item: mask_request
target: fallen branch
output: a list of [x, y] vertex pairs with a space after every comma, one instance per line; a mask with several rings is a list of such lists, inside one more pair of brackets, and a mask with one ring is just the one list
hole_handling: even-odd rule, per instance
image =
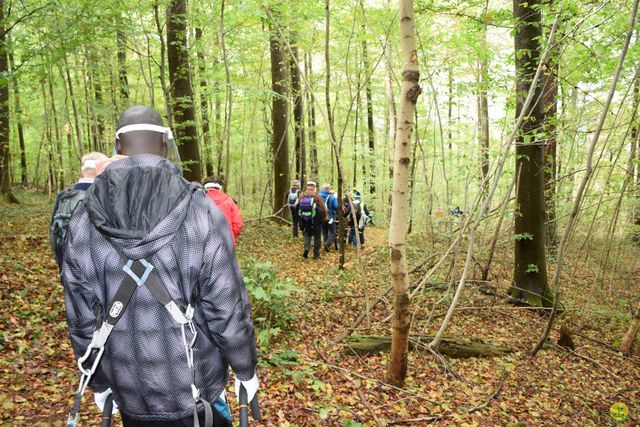
[[[450, 338], [443, 338], [437, 347], [435, 348], [438, 352], [454, 358], [479, 357], [489, 357], [502, 356], [513, 351], [510, 347], [487, 344], [480, 341], [476, 341]], [[347, 342], [351, 349], [360, 354], [365, 354], [376, 353], [382, 351], [388, 351], [391, 346], [391, 337], [366, 335], [362, 336], [354, 335], [346, 338]], [[414, 336], [409, 338], [409, 349], [414, 350], [420, 347], [426, 347], [433, 337], [416, 337]]]

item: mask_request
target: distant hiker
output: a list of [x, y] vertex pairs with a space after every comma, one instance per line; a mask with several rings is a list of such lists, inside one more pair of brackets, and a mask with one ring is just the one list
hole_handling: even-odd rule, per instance
[[322, 223], [322, 234], [325, 251], [329, 252], [330, 248], [336, 241], [337, 217], [339, 204], [337, 199], [331, 192], [331, 185], [325, 182], [321, 187], [319, 194], [322, 198], [328, 210], [328, 221]]
[[[362, 196], [360, 192], [356, 191], [353, 196], [353, 208], [355, 215], [351, 213], [351, 208], [349, 205], [349, 201], [346, 196], [344, 202], [345, 215], [350, 228], [348, 236], [348, 240], [354, 247], [357, 247], [356, 234], [356, 229], [358, 234], [361, 246], [364, 246], [365, 242], [364, 229], [368, 226], [371, 221], [371, 214], [366, 205], [362, 200]], [[355, 216], [355, 223], [354, 221], [354, 217]]]
[[235, 245], [243, 227], [243, 220], [238, 206], [234, 199], [222, 191], [223, 185], [220, 179], [213, 177], [209, 177], [204, 182], [204, 188], [209, 199], [213, 201], [223, 214], [227, 220], [231, 229], [233, 240]]
[[456, 208], [450, 211], [453, 216], [458, 218], [463, 216], [464, 215], [464, 211], [459, 208], [461, 207], [457, 206], [456, 207]]
[[299, 220], [298, 213], [298, 206], [300, 191], [300, 180], [292, 180], [291, 187], [287, 195], [287, 204], [289, 209], [291, 213], [292, 221], [292, 233], [293, 237], [298, 237]]
[[96, 166], [98, 162], [107, 158], [104, 154], [97, 152], [93, 152], [83, 156], [81, 160], [81, 177], [75, 185], [66, 188], [62, 191], [58, 193], [55, 203], [50, 224], [50, 242], [54, 256], [59, 268], [61, 268], [69, 221], [73, 212], [84, 198], [85, 192], [93, 183], [96, 177]]
[[[67, 320], [74, 353], [84, 371], [80, 388], [67, 425], [76, 423], [83, 388], [89, 383], [95, 394], [95, 402], [101, 410], [111, 392], [116, 406], [121, 411], [124, 426], [231, 426], [231, 417], [225, 394], [230, 365], [236, 375], [236, 393], [243, 384], [250, 402], [257, 392], [255, 333], [250, 315], [249, 300], [235, 254], [232, 235], [224, 216], [198, 188], [184, 179], [180, 170], [165, 157], [175, 148], [170, 142], [160, 114], [150, 107], [136, 106], [128, 109], [121, 115], [116, 132], [115, 147], [118, 154], [130, 156], [110, 164], [87, 191], [84, 204], [79, 205], [70, 221], [68, 242], [62, 270]], [[98, 364], [94, 374], [89, 370], [96, 359]]]
[[299, 195], [298, 212], [300, 227], [304, 236], [304, 248], [303, 257], [307, 259], [311, 244], [311, 240], [314, 240], [313, 255], [313, 259], [319, 259], [320, 255], [322, 226], [323, 222], [328, 221], [329, 219], [326, 206], [322, 198], [316, 191], [316, 183], [312, 181], [307, 182], [305, 191]]

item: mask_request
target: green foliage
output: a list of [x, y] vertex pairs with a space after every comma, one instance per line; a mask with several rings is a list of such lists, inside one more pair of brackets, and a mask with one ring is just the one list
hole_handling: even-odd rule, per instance
[[530, 264], [527, 266], [526, 273], [538, 273], [539, 271], [539, 267], [535, 264]]
[[281, 333], [283, 328], [287, 327], [293, 318], [292, 311], [296, 305], [295, 294], [299, 292], [293, 279], [289, 278], [282, 280], [277, 277], [277, 268], [270, 262], [250, 258], [243, 260], [242, 269], [246, 286], [251, 300], [254, 323], [257, 330], [257, 339], [262, 348], [268, 349], [273, 339]]
[[515, 234], [513, 235], [513, 239], [519, 241], [528, 240], [532, 241], [534, 236], [531, 234], [527, 232], [522, 232], [524, 233]]

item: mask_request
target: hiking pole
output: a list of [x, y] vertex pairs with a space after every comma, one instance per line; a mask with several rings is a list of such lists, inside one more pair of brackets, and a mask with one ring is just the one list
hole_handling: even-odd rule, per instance
[[113, 396], [111, 392], [106, 398], [102, 415], [102, 420], [101, 427], [110, 427], [111, 425], [112, 414], [113, 408]]
[[240, 387], [239, 400], [240, 422], [240, 427], [249, 427], [249, 422], [248, 411], [249, 407], [251, 408], [252, 418], [256, 421], [261, 421], [261, 416], [258, 399], [257, 398], [257, 393], [249, 404], [247, 402], [248, 398], [246, 388], [241, 383]]

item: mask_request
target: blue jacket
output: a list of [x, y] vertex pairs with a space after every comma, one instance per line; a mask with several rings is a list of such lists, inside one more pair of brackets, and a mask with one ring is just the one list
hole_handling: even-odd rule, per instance
[[338, 209], [339, 205], [336, 197], [332, 195], [328, 190], [319, 190], [319, 194], [327, 206], [328, 210], [328, 218], [336, 220], [337, 218]]

